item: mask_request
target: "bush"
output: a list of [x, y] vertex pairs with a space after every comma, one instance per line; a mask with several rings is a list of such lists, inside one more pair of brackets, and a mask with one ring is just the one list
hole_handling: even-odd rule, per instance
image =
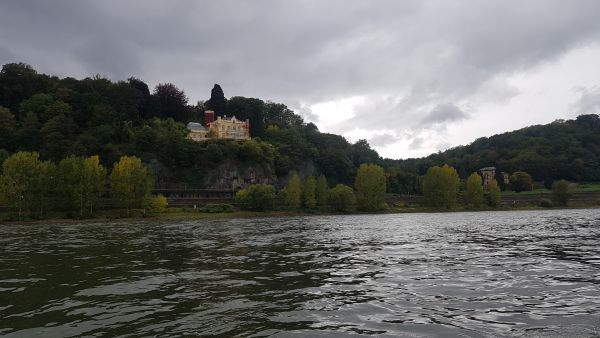
[[562, 206], [566, 206], [572, 194], [570, 184], [567, 180], [560, 180], [554, 182], [552, 186], [552, 199], [555, 204]]
[[220, 203], [211, 203], [205, 205], [199, 209], [199, 212], [204, 213], [228, 213], [236, 211], [234, 206], [230, 204]]
[[546, 208], [551, 208], [553, 205], [551, 200], [545, 198], [540, 200], [540, 206]]
[[523, 191], [530, 191], [533, 189], [532, 178], [527, 172], [521, 171], [517, 171], [510, 176], [510, 184], [513, 190], [517, 193]]
[[236, 193], [236, 200], [240, 205], [241, 209], [247, 210], [262, 211], [272, 210], [274, 207], [276, 196], [276, 190], [272, 185], [257, 184], [241, 190]]
[[338, 184], [333, 188], [328, 191], [328, 203], [334, 211], [350, 211], [354, 210], [356, 202], [356, 198], [353, 191], [351, 187], [342, 184]]
[[159, 195], [153, 196], [149, 199], [148, 204], [148, 208], [150, 212], [159, 213], [163, 213], [166, 209], [168, 205], [168, 203], [167, 198], [160, 194]]

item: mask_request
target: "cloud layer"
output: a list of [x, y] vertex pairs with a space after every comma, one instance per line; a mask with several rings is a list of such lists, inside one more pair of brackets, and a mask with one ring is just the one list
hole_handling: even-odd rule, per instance
[[[594, 0], [570, 2], [556, 0], [519, 2], [493, 1], [341, 1], [280, 1], [274, 0], [201, 2], [175, 1], [37, 1], [19, 0], [0, 3], [0, 62], [25, 61], [44, 72], [81, 77], [98, 74], [119, 80], [134, 75], [154, 85], [160, 82], [173, 82], [185, 91], [192, 100], [207, 99], [212, 83], [220, 83], [228, 96], [251, 96], [283, 102], [295, 108], [321, 127], [327, 122], [327, 130], [369, 139], [374, 146], [393, 157], [424, 155], [457, 133], [455, 128], [490, 112], [482, 110], [494, 104], [507, 104], [522, 93], [523, 87], [515, 86], [513, 80], [556, 62], [571, 51], [596, 45], [600, 35], [600, 3]], [[352, 97], [361, 97], [349, 109], [347, 105], [335, 106], [316, 115], [313, 106], [329, 102], [339, 102]], [[596, 92], [581, 93], [582, 105], [595, 104]]]

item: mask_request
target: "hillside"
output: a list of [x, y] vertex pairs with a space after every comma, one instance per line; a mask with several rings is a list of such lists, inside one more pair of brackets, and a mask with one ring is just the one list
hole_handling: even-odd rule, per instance
[[[157, 187], [180, 185], [199, 188], [219, 187], [250, 173], [258, 176], [255, 181], [277, 184], [293, 170], [306, 174], [326, 174], [330, 184], [342, 183], [352, 184], [359, 164], [364, 162], [383, 163], [378, 154], [364, 141], [352, 144], [339, 135], [321, 133], [314, 124], [304, 122], [302, 118], [282, 104], [238, 96], [226, 99], [221, 88], [216, 84], [208, 101], [190, 105], [185, 93], [172, 84], [160, 84], [151, 92], [147, 84], [136, 78], [116, 82], [97, 76], [79, 80], [72, 78], [60, 78], [39, 73], [26, 64], [5, 64], [0, 73], [0, 162], [11, 153], [22, 150], [39, 152], [42, 159], [58, 160], [69, 155], [99, 155], [103, 165], [109, 168], [123, 155], [137, 155], [153, 169]], [[184, 124], [190, 121], [201, 121], [205, 109], [214, 110], [218, 116], [231, 115], [250, 120], [252, 141], [242, 142], [226, 140], [192, 141], [186, 138], [188, 132]]]
[[600, 180], [600, 119], [597, 114], [579, 115], [575, 120], [558, 120], [549, 124], [532, 126], [513, 131], [487, 137], [480, 138], [468, 145], [456, 147], [424, 158], [403, 160], [397, 161], [398, 166], [405, 170], [424, 174], [429, 167], [446, 163], [455, 167], [463, 178], [469, 174], [483, 167], [494, 166], [499, 170], [511, 173], [518, 170], [523, 170], [529, 172], [535, 180], [549, 182], [558, 179], [565, 179], [576, 182]]
[[[446, 163], [455, 167], [462, 178], [483, 167], [494, 166], [505, 173], [525, 169], [535, 180], [550, 182], [556, 178], [574, 181], [600, 181], [600, 120], [598, 115], [583, 115], [574, 120], [556, 121], [547, 125], [539, 125], [476, 140], [471, 144], [450, 149], [424, 158], [403, 160], [383, 159], [363, 140], [351, 144], [342, 136], [320, 132], [314, 124], [308, 123], [283, 104], [238, 96], [227, 99], [221, 87], [215, 84], [207, 101], [189, 104], [185, 93], [171, 83], [159, 84], [151, 91], [146, 83], [135, 78], [114, 82], [99, 76], [82, 79], [60, 78], [39, 73], [26, 64], [5, 64], [0, 73], [0, 161], [19, 150], [38, 151], [42, 159], [58, 160], [70, 155], [99, 155], [102, 164], [109, 169], [122, 155], [136, 155], [152, 168], [156, 187], [182, 186], [197, 188], [228, 188], [236, 180], [247, 181], [250, 176], [255, 177], [255, 182], [281, 185], [291, 171], [298, 171], [301, 175], [324, 174], [331, 185], [339, 183], [352, 185], [358, 166], [362, 163], [377, 163], [386, 170], [388, 193], [420, 193], [420, 177], [432, 166]], [[201, 121], [205, 109], [215, 110], [217, 116], [234, 115], [241, 120], [250, 119], [250, 141], [213, 140], [198, 142], [187, 139], [186, 122]]]

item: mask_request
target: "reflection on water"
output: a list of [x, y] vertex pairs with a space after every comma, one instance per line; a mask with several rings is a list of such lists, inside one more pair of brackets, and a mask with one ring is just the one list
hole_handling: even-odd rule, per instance
[[340, 336], [423, 337], [442, 336], [487, 337], [592, 336], [600, 334], [600, 210], [592, 210], [338, 216], [165, 223], [62, 225], [0, 225], [0, 334], [7, 337], [144, 336], [174, 337], [185, 336], [263, 337]]

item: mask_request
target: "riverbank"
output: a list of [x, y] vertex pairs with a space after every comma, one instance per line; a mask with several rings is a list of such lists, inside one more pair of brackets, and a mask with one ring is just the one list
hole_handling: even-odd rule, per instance
[[506, 207], [496, 208], [486, 208], [474, 209], [459, 207], [450, 210], [446, 209], [435, 209], [424, 207], [397, 207], [382, 211], [376, 212], [361, 212], [357, 211], [341, 213], [335, 212], [308, 210], [283, 210], [259, 212], [255, 211], [246, 211], [238, 210], [230, 212], [216, 213], [208, 213], [200, 212], [196, 209], [171, 208], [160, 214], [150, 214], [142, 217], [138, 214], [132, 217], [123, 217], [122, 214], [114, 213], [100, 215], [94, 218], [77, 219], [60, 217], [54, 217], [43, 219], [34, 219], [18, 221], [11, 220], [7, 221], [0, 212], [0, 224], [51, 224], [96, 223], [135, 223], [153, 220], [162, 221], [184, 221], [207, 220], [223, 220], [239, 218], [245, 219], [258, 218], [276, 218], [302, 216], [358, 215], [399, 214], [422, 213], [444, 213], [467, 212], [510, 211], [580, 209], [598, 209], [600, 206], [596, 205], [576, 205], [561, 207], [548, 208], [532, 205], [530, 206], [521, 206], [510, 208]]

